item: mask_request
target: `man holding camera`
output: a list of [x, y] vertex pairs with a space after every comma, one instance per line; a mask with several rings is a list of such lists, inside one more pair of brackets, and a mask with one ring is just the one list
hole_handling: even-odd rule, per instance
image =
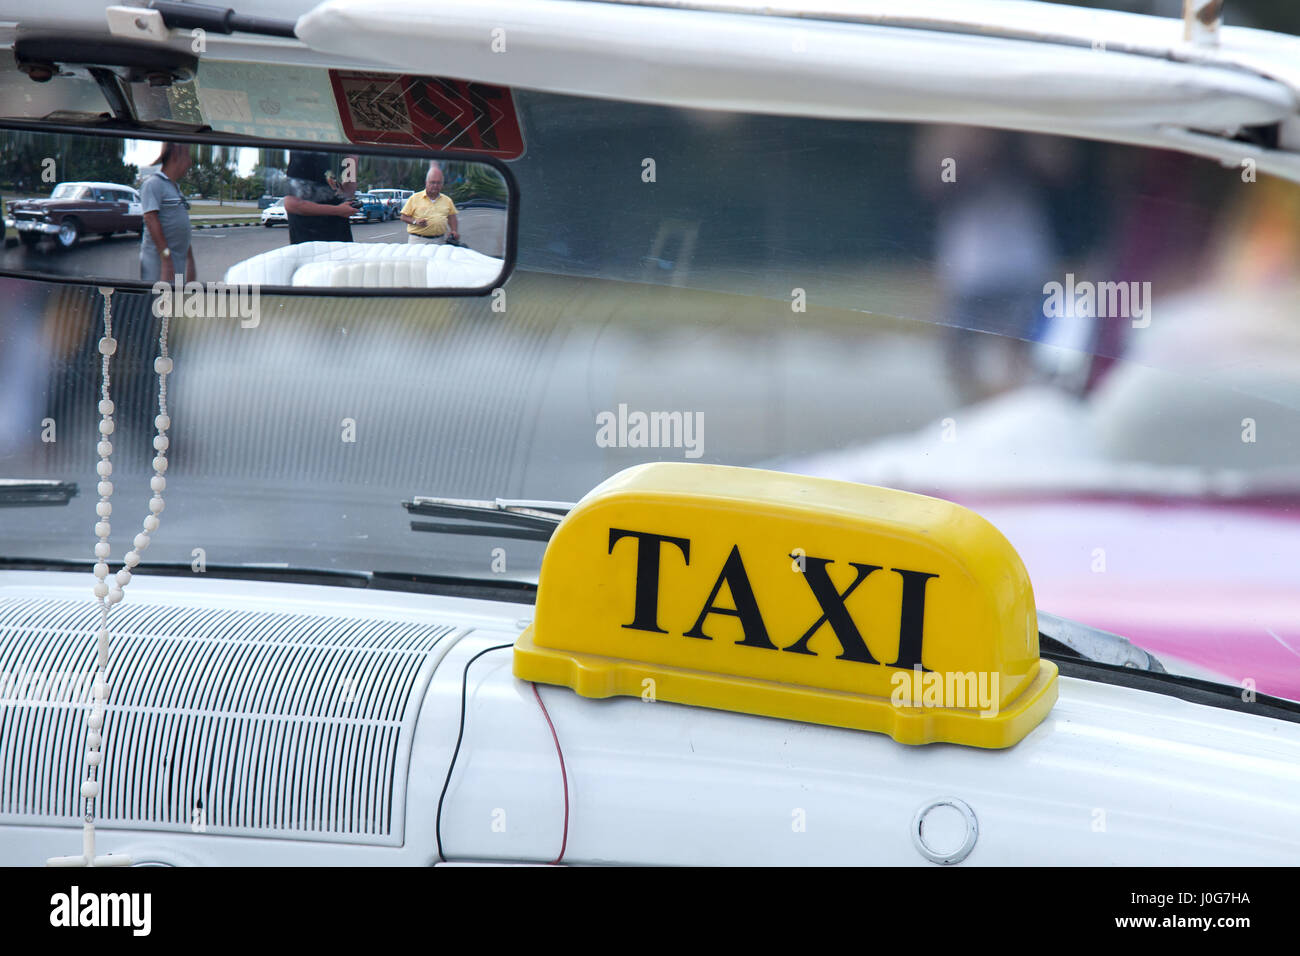
[[[334, 178], [330, 166], [332, 153], [292, 151], [286, 172], [288, 179], [284, 206], [289, 227], [291, 244], [313, 241], [353, 241], [349, 219], [360, 205], [354, 198], [357, 187], [356, 167], [358, 156], [343, 157], [344, 173], [341, 185]], [[348, 163], [352, 164], [352, 176], [347, 175]]]

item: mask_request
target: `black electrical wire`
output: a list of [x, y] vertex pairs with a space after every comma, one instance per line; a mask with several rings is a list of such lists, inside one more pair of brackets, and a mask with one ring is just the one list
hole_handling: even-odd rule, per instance
[[151, 0], [150, 8], [160, 13], [166, 26], [172, 29], [201, 29], [218, 33], [229, 34], [237, 32], [281, 37], [296, 38], [296, 21], [285, 20], [241, 14], [232, 9], [213, 5], [169, 0]]
[[441, 838], [441, 818], [444, 801], [462, 744], [466, 721], [468, 673], [472, 664], [481, 657], [490, 652], [515, 647], [513, 643], [493, 646], [483, 649], [470, 658], [465, 664], [462, 679], [461, 704], [458, 733], [455, 746], [438, 802], [435, 826], [435, 832], [439, 861], [447, 862]]

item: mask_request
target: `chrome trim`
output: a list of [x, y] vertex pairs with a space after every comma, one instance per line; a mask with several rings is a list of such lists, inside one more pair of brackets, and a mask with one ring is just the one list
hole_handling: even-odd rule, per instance
[[1134, 668], [1157, 673], [1166, 673], [1165, 669], [1158, 659], [1121, 636], [1038, 610], [1038, 628], [1040, 633], [1069, 647], [1086, 659], [1093, 662]]
[[[953, 797], [945, 797], [933, 801], [918, 810], [912, 821], [911, 834], [914, 846], [928, 861], [941, 865], [953, 865], [961, 862], [969, 855], [978, 840], [979, 832], [978, 821], [972, 808], [963, 800]], [[962, 843], [953, 851], [941, 851], [929, 845], [925, 840], [923, 829], [925, 819], [931, 811], [946, 806], [955, 809], [963, 816], [966, 826], [966, 833]]]

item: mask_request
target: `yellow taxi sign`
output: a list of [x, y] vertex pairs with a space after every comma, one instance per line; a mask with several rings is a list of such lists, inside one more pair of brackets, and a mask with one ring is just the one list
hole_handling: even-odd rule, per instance
[[560, 523], [543, 557], [535, 619], [515, 644], [514, 674], [526, 680], [566, 686], [587, 697], [631, 696], [886, 733], [902, 743], [951, 742], [990, 748], [1012, 746], [1042, 720], [1057, 699], [1057, 667], [1039, 658], [1036, 613], [1028, 575], [1015, 550], [994, 527], [975, 513], [950, 502], [888, 489], [753, 469], [686, 463], [654, 463], [627, 469], [594, 488]]

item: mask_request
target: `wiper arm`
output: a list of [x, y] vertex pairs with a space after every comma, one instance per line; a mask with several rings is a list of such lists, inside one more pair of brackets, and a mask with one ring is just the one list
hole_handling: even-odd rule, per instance
[[456, 522], [437, 522], [411, 521], [411, 530], [438, 533], [506, 537], [528, 540], [548, 541], [562, 518], [575, 506], [573, 502], [519, 499], [500, 499], [480, 500], [417, 496], [401, 504], [410, 514], [456, 519]]
[[1041, 643], [1044, 639], [1065, 649], [1056, 652], [1071, 656], [1077, 656], [1089, 661], [1165, 674], [1165, 668], [1155, 656], [1133, 644], [1121, 636], [1038, 610], [1037, 615]]
[[80, 492], [77, 483], [50, 479], [0, 479], [0, 507], [15, 507], [49, 505], [66, 505]]
[[[548, 541], [561, 520], [576, 504], [570, 502], [512, 499], [475, 500], [432, 497], [417, 497], [401, 503], [410, 514], [457, 519], [456, 523], [411, 521], [411, 530], [439, 533], [507, 537], [529, 540]], [[1165, 669], [1156, 657], [1118, 635], [1040, 611], [1037, 616], [1041, 641], [1049, 652], [1099, 663], [1123, 666], [1156, 673], [1165, 673]]]

